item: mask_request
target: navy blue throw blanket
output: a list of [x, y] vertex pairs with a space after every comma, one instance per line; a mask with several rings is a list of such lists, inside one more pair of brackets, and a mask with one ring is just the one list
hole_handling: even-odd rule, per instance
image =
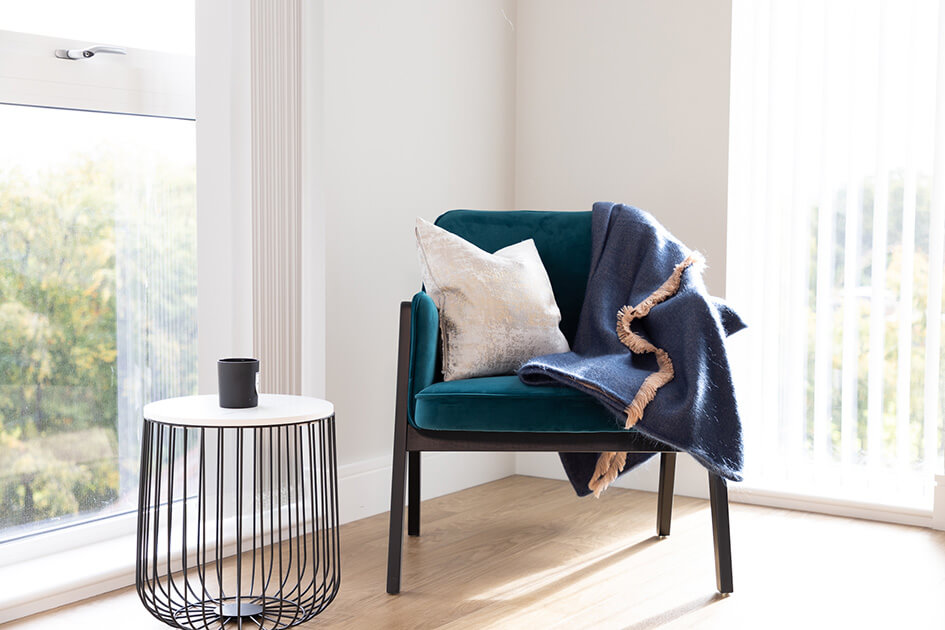
[[[702, 280], [702, 257], [682, 244], [650, 215], [631, 206], [599, 202], [593, 206], [590, 273], [572, 352], [541, 356], [528, 361], [517, 374], [528, 385], [566, 385], [590, 394], [614, 413], [618, 427], [636, 430], [656, 440], [693, 455], [706, 468], [730, 480], [740, 481], [743, 461], [741, 429], [724, 339], [745, 326], [739, 316], [721, 301], [709, 296]], [[561, 453], [561, 461], [578, 495], [598, 494], [620, 474], [643, 462], [653, 454], [601, 453]]]

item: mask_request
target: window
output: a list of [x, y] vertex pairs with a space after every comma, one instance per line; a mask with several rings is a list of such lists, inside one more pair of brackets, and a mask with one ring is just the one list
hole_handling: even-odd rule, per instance
[[943, 410], [945, 403], [942, 283], [945, 234], [945, 29], [938, 2], [921, 0], [899, 2], [823, 0], [788, 3], [735, 0], [733, 11], [731, 130], [730, 153], [728, 294], [750, 324], [742, 341], [732, 340], [746, 436], [746, 482], [752, 486], [926, 510], [931, 509], [933, 478], [943, 468]]
[[[0, 30], [0, 138], [0, 356], [0, 543], [135, 509], [141, 408], [153, 399], [197, 393], [195, 145], [193, 113], [193, 4], [176, 2], [176, 19], [192, 26], [188, 54], [171, 54], [129, 47], [126, 55], [101, 55], [77, 61], [55, 59], [56, 48], [83, 48], [92, 43], [127, 44], [116, 34], [123, 21], [109, 21], [107, 8], [63, 3], [51, 24], [74, 29], [65, 35], [84, 38], [86, 18], [61, 19], [75, 12], [94, 16], [100, 30], [90, 37], [105, 37], [109, 23], [116, 39], [80, 41]], [[21, 3], [5, 23], [22, 29], [33, 28], [39, 7], [47, 17], [51, 3]], [[133, 33], [130, 44], [149, 41], [140, 33]]]
[[3, 30], [103, 44], [107, 43], [140, 49], [193, 56], [195, 47], [194, 0], [163, 0], [159, 2], [130, 2], [126, 0], [87, 0], [79, 4], [72, 0], [43, 0], [30, 2], [8, 2], [3, 7]]

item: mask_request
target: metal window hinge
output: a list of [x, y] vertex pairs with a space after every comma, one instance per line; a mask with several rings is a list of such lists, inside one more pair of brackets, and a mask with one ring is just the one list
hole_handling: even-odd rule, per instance
[[83, 49], [55, 49], [55, 55], [57, 58], [74, 60], [90, 58], [97, 54], [102, 53], [125, 55], [127, 54], [126, 49], [113, 46], [102, 46], [98, 45]]

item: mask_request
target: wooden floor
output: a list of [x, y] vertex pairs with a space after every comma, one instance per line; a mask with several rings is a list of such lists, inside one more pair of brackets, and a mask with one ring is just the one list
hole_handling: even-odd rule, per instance
[[[600, 500], [576, 498], [564, 482], [524, 477], [511, 477], [423, 503], [422, 537], [406, 540], [403, 591], [398, 597], [385, 594], [387, 514], [342, 526], [342, 588], [336, 601], [319, 617], [302, 628], [522, 628], [529, 630], [552, 628], [797, 628], [804, 630], [826, 628], [945, 629], [945, 532], [737, 504], [731, 505], [735, 594], [723, 598], [716, 593], [708, 501], [677, 497], [671, 537], [655, 538], [656, 494], [610, 488]], [[6, 625], [3, 630], [112, 628], [155, 629], [166, 627], [145, 612], [131, 587]]]

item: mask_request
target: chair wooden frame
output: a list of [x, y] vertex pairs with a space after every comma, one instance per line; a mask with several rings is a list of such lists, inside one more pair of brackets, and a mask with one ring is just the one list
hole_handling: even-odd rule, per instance
[[[650, 453], [661, 453], [657, 517], [657, 534], [662, 537], [670, 535], [676, 455], [676, 451], [639, 433], [569, 433], [430, 431], [418, 429], [409, 424], [407, 417], [411, 311], [411, 302], [402, 302], [400, 308], [398, 361], [388, 557], [387, 593], [394, 594], [400, 593], [405, 502], [406, 497], [407, 535], [420, 536], [420, 452], [452, 451], [521, 452], [595, 452], [608, 451]], [[733, 593], [731, 552], [727, 486], [724, 478], [709, 471], [710, 505], [718, 592], [725, 594]]]

